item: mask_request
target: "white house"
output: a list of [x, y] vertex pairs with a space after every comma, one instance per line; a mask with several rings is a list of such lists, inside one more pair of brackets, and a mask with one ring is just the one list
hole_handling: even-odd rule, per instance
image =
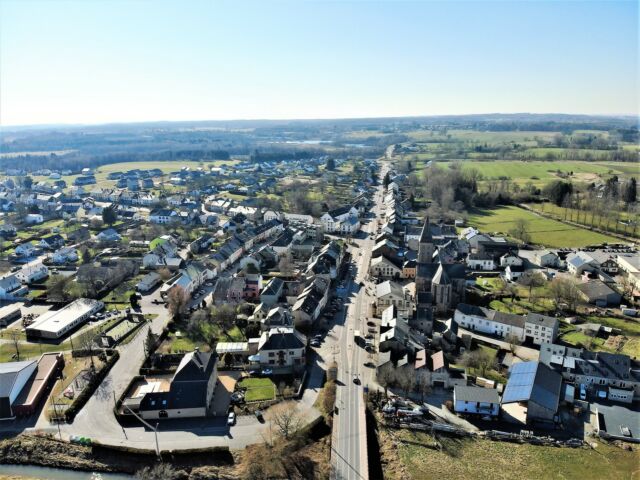
[[460, 385], [454, 387], [453, 401], [454, 405], [454, 411], [459, 414], [473, 414], [485, 416], [498, 417], [500, 406], [500, 399], [497, 390], [488, 388]]
[[549, 250], [539, 250], [534, 253], [533, 259], [533, 263], [541, 267], [558, 267], [560, 264], [560, 260], [557, 254]]
[[16, 274], [14, 273], [0, 278], [0, 298], [4, 299], [11, 298], [22, 285]]
[[149, 222], [157, 224], [166, 224], [171, 222], [177, 219], [178, 217], [177, 213], [173, 209], [159, 208], [152, 211], [149, 216]]
[[524, 271], [525, 271], [523, 266], [510, 265], [506, 267], [506, 268], [503, 274], [504, 279], [508, 281], [514, 282], [523, 275]]
[[467, 265], [469, 269], [474, 270], [490, 271], [496, 269], [496, 265], [494, 260], [491, 256], [481, 253], [471, 254], [467, 257]]
[[538, 345], [551, 342], [556, 338], [558, 330], [558, 320], [552, 317], [533, 313], [522, 315], [500, 312], [482, 307], [461, 303], [455, 309], [454, 319], [460, 327], [475, 332], [506, 338], [510, 336], [521, 342], [529, 341], [531, 343]]
[[566, 259], [568, 271], [573, 274], [577, 276], [582, 275], [583, 272], [588, 271], [595, 271], [599, 267], [599, 263], [588, 253], [583, 251], [578, 252], [569, 254]]
[[57, 250], [51, 254], [51, 258], [53, 263], [58, 264], [73, 263], [78, 260], [78, 255], [77, 250], [73, 247], [64, 247]]
[[508, 266], [523, 266], [524, 262], [522, 258], [512, 253], [506, 253], [500, 257], [500, 267], [505, 268]]
[[258, 356], [260, 365], [281, 372], [285, 370], [299, 370], [304, 368], [305, 364], [306, 338], [294, 328], [288, 327], [276, 327], [264, 332], [261, 336], [258, 346]]
[[327, 212], [319, 219], [325, 231], [329, 233], [353, 233], [359, 229], [358, 210], [354, 207], [350, 205], [347, 205]]
[[49, 275], [49, 271], [47, 267], [43, 263], [39, 262], [35, 262], [26, 265], [20, 270], [16, 272], [16, 276], [22, 283], [29, 284], [41, 280], [45, 278]]

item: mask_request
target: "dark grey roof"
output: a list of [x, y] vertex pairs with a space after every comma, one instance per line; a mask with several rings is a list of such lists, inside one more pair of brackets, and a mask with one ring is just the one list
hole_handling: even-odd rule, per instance
[[262, 295], [277, 295], [279, 291], [283, 288], [284, 284], [283, 280], [277, 277], [271, 278], [262, 292]]
[[458, 400], [470, 402], [477, 402], [498, 404], [500, 400], [497, 390], [488, 388], [468, 386], [457, 386], [454, 387], [454, 396], [456, 401]]
[[552, 317], [536, 313], [530, 312], [526, 314], [527, 321], [533, 323], [541, 325], [546, 327], [553, 328], [557, 323], [557, 319]]
[[424, 223], [421, 234], [420, 239], [420, 243], [429, 243], [432, 241], [431, 226], [429, 221], [429, 217], [427, 216]]
[[507, 384], [504, 391], [502, 403], [526, 402], [531, 401], [553, 412], [557, 411], [560, 395], [562, 381], [562, 377], [556, 372], [546, 365], [539, 362], [519, 362], [512, 366]]
[[580, 284], [576, 287], [588, 298], [591, 299], [595, 299], [617, 293], [603, 282], [599, 280], [595, 280]]
[[261, 350], [283, 350], [303, 348], [305, 345], [291, 329], [286, 330], [288, 331], [275, 330], [268, 333], [268, 337], [263, 345], [262, 344]]
[[207, 385], [214, 372], [217, 356], [213, 353], [206, 353], [195, 351], [184, 356], [174, 375], [168, 392], [157, 392], [147, 393], [140, 402], [140, 410], [164, 410], [186, 408], [197, 408], [206, 406]]
[[213, 353], [206, 353], [195, 351], [185, 355], [179, 365], [172, 380], [172, 384], [176, 382], [185, 381], [193, 382], [194, 381], [208, 381], [214, 369], [217, 356]]
[[347, 213], [351, 210], [352, 206], [353, 205], [344, 205], [346, 206], [339, 207], [335, 209], [329, 211], [328, 214], [333, 218], [343, 215]]

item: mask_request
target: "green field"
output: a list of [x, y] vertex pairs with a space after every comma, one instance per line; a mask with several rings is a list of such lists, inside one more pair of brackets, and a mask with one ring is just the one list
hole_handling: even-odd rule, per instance
[[[463, 169], [475, 169], [482, 174], [485, 180], [497, 180], [504, 177], [520, 184], [532, 183], [538, 186], [544, 185], [555, 179], [560, 179], [558, 171], [565, 173], [574, 172], [570, 180], [585, 182], [597, 181], [602, 176], [607, 177], [612, 174], [624, 175], [629, 172], [629, 168], [633, 168], [633, 164], [621, 162], [612, 162], [600, 163], [580, 161], [538, 161], [506, 160], [478, 161], [469, 160], [461, 162]], [[439, 167], [448, 167], [449, 162], [438, 162]]]
[[246, 388], [245, 399], [246, 402], [274, 400], [275, 396], [275, 386], [269, 378], [244, 378], [239, 382], [239, 386]]
[[458, 479], [468, 479], [481, 477], [486, 480], [554, 479], [579, 480], [601, 479], [605, 478], [630, 479], [637, 478], [639, 466], [638, 452], [629, 452], [615, 446], [596, 442], [596, 449], [586, 448], [577, 449], [540, 446], [483, 440], [464, 440], [438, 436], [437, 439], [425, 433], [399, 430], [393, 432], [393, 438], [398, 446], [397, 453], [398, 460], [386, 466], [385, 471], [391, 480], [424, 480], [446, 478], [453, 480]]
[[467, 223], [479, 229], [483, 232], [507, 235], [515, 226], [517, 220], [523, 219], [529, 223], [529, 231], [532, 243], [556, 248], [563, 247], [579, 247], [607, 242], [612, 243], [619, 243], [618, 239], [584, 229], [565, 224], [558, 221], [541, 217], [530, 212], [515, 206], [508, 206], [488, 210], [478, 211], [470, 215]]
[[[632, 225], [620, 223], [622, 221], [632, 221], [638, 218], [637, 214], [631, 214], [622, 210], [623, 206], [617, 209], [613, 215], [609, 212], [603, 212], [593, 215], [589, 212], [572, 208], [567, 208], [561, 207], [549, 202], [544, 203], [537, 203], [527, 204], [528, 207], [560, 220], [565, 219], [584, 225], [597, 227], [608, 232], [623, 235], [634, 236], [634, 229]], [[635, 237], [640, 233], [636, 228]]]

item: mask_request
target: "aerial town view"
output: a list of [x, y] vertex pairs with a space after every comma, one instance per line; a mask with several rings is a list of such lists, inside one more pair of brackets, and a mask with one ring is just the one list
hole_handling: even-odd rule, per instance
[[419, 480], [640, 479], [640, 133], [639, 5], [635, 0], [455, 1], [355, 1], [0, 0], [0, 480], [99, 480]]

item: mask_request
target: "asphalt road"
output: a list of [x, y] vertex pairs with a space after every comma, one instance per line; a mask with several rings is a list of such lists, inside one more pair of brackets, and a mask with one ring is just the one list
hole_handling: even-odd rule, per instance
[[[377, 225], [382, 209], [382, 186], [377, 190], [373, 212], [376, 218], [371, 218], [362, 228], [366, 235], [361, 238], [354, 238], [355, 245], [351, 247], [352, 259], [356, 264], [356, 268], [346, 287], [347, 309], [344, 324], [339, 327], [339, 339], [337, 343], [339, 353], [338, 362], [338, 377], [339, 383], [336, 402], [338, 414], [334, 416], [334, 425], [332, 443], [332, 478], [348, 480], [368, 479], [368, 472], [364, 390], [375, 383], [374, 369], [363, 365], [372, 360], [372, 356], [364, 350], [364, 338], [360, 338], [357, 343], [354, 335], [355, 331], [360, 331], [362, 336], [366, 335], [370, 305], [375, 300], [374, 293], [375, 285], [366, 281], [374, 239], [369, 238], [370, 233], [376, 236]], [[383, 164], [381, 176], [384, 176], [388, 166]]]

